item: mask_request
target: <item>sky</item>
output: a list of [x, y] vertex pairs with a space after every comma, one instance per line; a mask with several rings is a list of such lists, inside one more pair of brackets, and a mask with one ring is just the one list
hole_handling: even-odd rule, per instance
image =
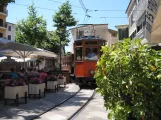
[[[72, 6], [72, 11], [75, 18], [79, 21], [78, 24], [103, 24], [107, 23], [108, 24], [108, 28], [116, 30], [115, 26], [121, 24], [127, 24], [128, 22], [127, 16], [125, 13], [125, 12], [130, 1], [131, 0], [82, 0], [84, 5], [87, 8], [85, 9], [89, 9], [88, 15], [91, 16], [87, 21], [83, 19], [85, 18], [85, 12], [81, 5], [79, 0], [69, 0], [69, 1]], [[7, 22], [15, 23], [16, 25], [16, 22], [22, 19], [26, 19], [28, 15], [28, 6], [32, 4], [33, 1], [37, 9], [38, 13], [39, 16], [43, 16], [43, 17], [47, 22], [47, 29], [50, 31], [55, 29], [53, 26], [52, 16], [53, 16], [58, 9], [61, 4], [67, 0], [14, 0], [17, 2], [13, 3], [10, 3], [7, 8], [8, 9], [8, 13]]]

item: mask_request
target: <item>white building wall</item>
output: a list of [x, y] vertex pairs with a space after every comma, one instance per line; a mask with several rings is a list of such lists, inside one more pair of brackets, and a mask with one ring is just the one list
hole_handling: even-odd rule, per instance
[[71, 30], [72, 38], [73, 40], [80, 39], [78, 38], [77, 37], [77, 31], [84, 31], [84, 36], [95, 36], [106, 40], [107, 42], [108, 38], [108, 25], [106, 24], [102, 25], [101, 23], [100, 25], [96, 24], [96, 26], [95, 24], [93, 28], [93, 25], [84, 26], [82, 27], [78, 27], [76, 30], [76, 28]]
[[[7, 22], [6, 36], [7, 40], [8, 39], [8, 35], [12, 36], [11, 37], [11, 41], [15, 41], [15, 34], [16, 28], [15, 24]], [[11, 32], [9, 29], [10, 25], [11, 27]]]
[[84, 31], [84, 36], [92, 36], [96, 35], [95, 36], [106, 40], [107, 42], [109, 37], [108, 34], [108, 24], [99, 24], [101, 25], [97, 24], [94, 24], [94, 28], [93, 25], [91, 25], [79, 27], [77, 29], [75, 28], [70, 30], [71, 35], [70, 36], [70, 41], [69, 46], [66, 47], [66, 51], [70, 51], [70, 52], [74, 53], [73, 48], [73, 46], [74, 40], [78, 39], [77, 36], [77, 31]]
[[108, 34], [108, 46], [112, 46], [112, 45], [117, 43], [118, 41], [118, 40], [117, 36], [112, 36], [112, 35], [109, 31]]

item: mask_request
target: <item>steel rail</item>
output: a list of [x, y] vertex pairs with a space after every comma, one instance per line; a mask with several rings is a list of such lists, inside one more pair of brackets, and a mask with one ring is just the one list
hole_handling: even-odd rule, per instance
[[81, 112], [81, 110], [82, 112], [84, 108], [88, 105], [95, 95], [96, 93], [95, 89], [92, 95], [87, 101], [87, 102], [82, 105], [76, 112], [69, 117], [68, 118], [67, 120], [74, 120]]
[[77, 92], [69, 97], [58, 104], [53, 106], [53, 107], [42, 113], [32, 118], [32, 120], [33, 120], [48, 112], [51, 111], [51, 110], [56, 108], [57, 107], [58, 107], [69, 100], [70, 99], [77, 95], [80, 91], [80, 88]]

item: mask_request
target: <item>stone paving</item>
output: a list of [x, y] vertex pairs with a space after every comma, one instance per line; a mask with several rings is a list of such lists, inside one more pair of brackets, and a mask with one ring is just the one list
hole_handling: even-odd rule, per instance
[[81, 111], [79, 115], [74, 118], [74, 120], [108, 120], [107, 117], [108, 111], [106, 111], [106, 109], [104, 107], [104, 102], [102, 97], [98, 94], [97, 93], [94, 97], [86, 107]]
[[[35, 120], [66, 120], [78, 110], [82, 105], [88, 101], [88, 100], [92, 95], [94, 91], [92, 90], [81, 90], [78, 94], [66, 102], [60, 106], [50, 111], [45, 114], [44, 114]], [[83, 118], [82, 120], [84, 120]]]
[[2, 101], [0, 101], [0, 120], [30, 120], [46, 111], [50, 109], [64, 100], [68, 98], [72, 95], [76, 93], [79, 89], [79, 87], [77, 85], [73, 84], [68, 84], [65, 89], [60, 89], [60, 91], [56, 93], [47, 93], [45, 98], [37, 99], [28, 99], [28, 103], [26, 104], [24, 104], [24, 100], [20, 100], [20, 104], [17, 108], [13, 103], [13, 101], [8, 102], [8, 105], [6, 106], [4, 106], [4, 102]]

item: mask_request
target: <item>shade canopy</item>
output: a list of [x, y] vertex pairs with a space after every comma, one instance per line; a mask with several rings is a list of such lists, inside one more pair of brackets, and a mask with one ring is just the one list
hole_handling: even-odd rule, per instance
[[56, 58], [57, 56], [55, 53], [45, 50], [39, 48], [35, 48], [31, 46], [28, 45], [15, 42], [9, 42], [7, 43], [0, 48], [0, 54], [2, 54], [8, 56], [12, 56], [16, 57], [21, 56], [19, 57], [25, 58], [29, 57], [31, 55], [46, 57]]
[[4, 38], [0, 38], [0, 48], [4, 47], [7, 43], [12, 43], [15, 42]]

